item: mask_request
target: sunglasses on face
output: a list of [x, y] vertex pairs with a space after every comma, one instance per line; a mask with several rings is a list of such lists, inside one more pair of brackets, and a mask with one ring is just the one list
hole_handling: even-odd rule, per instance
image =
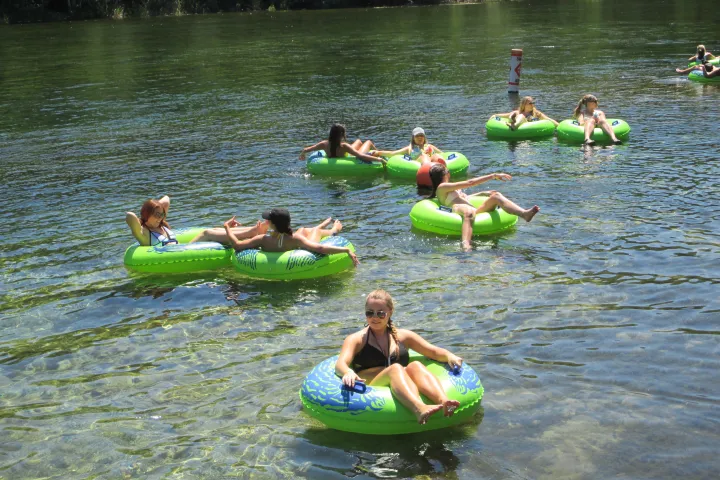
[[153, 212], [153, 216], [159, 219], [163, 219], [166, 218], [166, 213], [163, 211], [159, 211], [161, 212], [155, 211], [157, 212]]
[[381, 310], [374, 311], [369, 309], [365, 312], [366, 317], [369, 318], [376, 317], [382, 319], [386, 318], [388, 312]]

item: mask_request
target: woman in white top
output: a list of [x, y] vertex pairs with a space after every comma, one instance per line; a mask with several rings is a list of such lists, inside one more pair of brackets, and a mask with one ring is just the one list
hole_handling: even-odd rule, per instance
[[[167, 221], [167, 214], [171, 199], [166, 195], [158, 200], [149, 199], [141, 206], [140, 218], [133, 212], [126, 212], [126, 222], [130, 228], [133, 235], [141, 246], [148, 246], [174, 244], [178, 243]], [[212, 241], [220, 243], [230, 243], [224, 228], [210, 228], [204, 230], [190, 242]], [[237, 222], [233, 232], [237, 237], [248, 238], [267, 231], [267, 225], [259, 221], [255, 226], [238, 228]]]

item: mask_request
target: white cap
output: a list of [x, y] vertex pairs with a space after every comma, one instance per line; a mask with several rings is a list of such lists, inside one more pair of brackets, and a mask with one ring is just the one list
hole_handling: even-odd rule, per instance
[[419, 135], [425, 135], [425, 133], [424, 129], [420, 127], [416, 127], [412, 132], [412, 135], [413, 137]]

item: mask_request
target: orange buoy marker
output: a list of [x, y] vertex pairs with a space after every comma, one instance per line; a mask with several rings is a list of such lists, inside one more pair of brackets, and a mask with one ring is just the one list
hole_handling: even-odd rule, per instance
[[[418, 186], [425, 187], [432, 187], [432, 183], [429, 172], [430, 172], [430, 169], [435, 162], [424, 162], [420, 166], [416, 175], [416, 181]], [[442, 163], [440, 164], [446, 165], [446, 163], [443, 159], [439, 159], [437, 163]]]
[[510, 70], [508, 84], [508, 93], [518, 93], [519, 89], [520, 77], [522, 65], [522, 56], [523, 52], [522, 49], [511, 49], [510, 66]]

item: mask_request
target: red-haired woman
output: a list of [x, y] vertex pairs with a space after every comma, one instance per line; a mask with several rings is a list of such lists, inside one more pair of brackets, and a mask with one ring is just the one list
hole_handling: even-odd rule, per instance
[[[141, 208], [140, 218], [133, 212], [126, 212], [126, 222], [130, 228], [133, 235], [140, 244], [144, 246], [164, 245], [178, 243], [167, 221], [167, 214], [170, 204], [170, 198], [166, 195], [158, 200], [150, 199], [144, 202]], [[230, 243], [224, 228], [211, 228], [204, 230], [190, 242], [212, 241], [222, 243]], [[248, 238], [260, 234], [264, 234], [268, 226], [259, 220], [256, 225], [252, 227], [233, 228], [232, 230], [235, 236], [241, 238]]]

